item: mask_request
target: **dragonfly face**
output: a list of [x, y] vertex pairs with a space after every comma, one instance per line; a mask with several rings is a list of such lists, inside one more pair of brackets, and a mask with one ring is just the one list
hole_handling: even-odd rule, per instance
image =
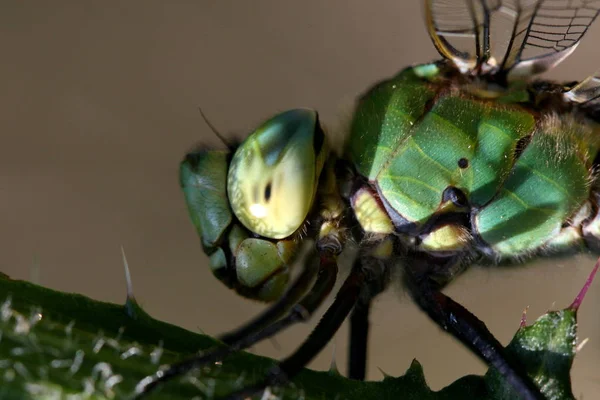
[[[578, 83], [533, 82], [533, 76], [549, 69], [569, 56], [600, 12], [598, 1], [442, 1], [428, 0], [424, 7], [428, 31], [443, 60], [408, 68], [368, 90], [357, 103], [343, 154], [330, 153], [315, 111], [301, 109], [282, 112], [258, 127], [236, 150], [191, 152], [181, 164], [181, 183], [192, 218], [216, 276], [243, 296], [276, 303], [242, 328], [221, 338], [236, 351], [310, 316], [334, 286], [338, 256], [349, 239], [361, 245], [355, 265], [326, 315], [299, 351], [278, 365], [277, 373], [292, 377], [326, 344], [352, 310], [352, 336], [357, 343], [351, 350], [350, 377], [363, 379], [369, 306], [373, 298], [387, 287], [393, 268], [403, 268], [407, 289], [420, 307], [439, 325], [454, 335], [489, 364], [499, 369], [524, 399], [542, 398], [539, 390], [503, 353], [502, 347], [475, 316], [440, 292], [445, 283], [476, 261], [516, 260], [541, 254], [600, 249], [600, 188], [596, 173], [600, 143], [600, 77], [592, 77]], [[314, 239], [314, 248], [297, 280], [290, 284], [290, 270], [303, 239]], [[491, 33], [494, 20], [509, 19], [507, 44], [500, 55], [493, 54]], [[177, 366], [154, 380], [150, 388], [182, 371]], [[468, 49], [455, 44], [457, 38], [471, 38]], [[268, 377], [261, 388], [278, 380]], [[189, 365], [202, 365], [202, 356]]]
[[188, 155], [182, 163], [180, 171], [181, 183], [192, 218], [202, 239], [205, 250], [210, 256], [210, 264], [217, 277], [244, 296], [269, 302], [280, 297], [286, 289], [290, 275], [290, 269], [301, 241], [299, 237], [315, 198], [317, 186], [327, 152], [327, 146], [315, 112], [306, 108], [284, 112], [267, 121], [253, 132], [236, 150], [233, 155], [218, 151], [204, 151]]
[[281, 239], [289, 236], [303, 226], [313, 202], [318, 181], [323, 164], [324, 144], [324, 134], [318, 125], [317, 114], [311, 110], [292, 110], [281, 114], [268, 121], [247, 138], [236, 151], [229, 167], [227, 186], [228, 199], [237, 218], [247, 229], [263, 237], [274, 239]]

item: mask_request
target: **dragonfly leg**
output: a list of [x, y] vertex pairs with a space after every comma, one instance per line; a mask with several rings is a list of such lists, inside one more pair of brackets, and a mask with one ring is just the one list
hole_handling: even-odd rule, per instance
[[376, 245], [374, 248], [360, 256], [336, 296], [334, 301], [307, 339], [289, 356], [283, 360], [269, 372], [266, 379], [258, 384], [250, 386], [227, 397], [227, 400], [234, 400], [243, 399], [258, 393], [269, 386], [280, 385], [285, 383], [299, 372], [320, 352], [331, 339], [358, 302], [372, 298], [374, 293], [379, 293], [389, 280], [389, 257], [378, 257], [371, 254], [381, 249]]
[[285, 384], [315, 357], [332, 338], [351, 311], [358, 299], [366, 278], [365, 270], [354, 267], [337, 294], [335, 299], [315, 328], [304, 342], [294, 352], [271, 369], [265, 379], [257, 384], [245, 388], [226, 397], [227, 400], [237, 400], [244, 399], [262, 391], [267, 387]]
[[[164, 371], [157, 372], [152, 378], [143, 381], [143, 384], [136, 388], [136, 398], [140, 398], [154, 390], [161, 384], [183, 375], [190, 371], [201, 367], [209, 363], [221, 360], [229, 355], [274, 335], [293, 324], [307, 320], [329, 294], [335, 283], [338, 270], [334, 255], [322, 255], [319, 265], [317, 278], [312, 288], [299, 303], [292, 306], [287, 315], [264, 328], [257, 323], [254, 330], [248, 329], [244, 337], [240, 337], [233, 343], [226, 347], [220, 347], [208, 352], [174, 364]], [[305, 271], [311, 271], [308, 265]], [[302, 275], [297, 280], [303, 280]]]
[[366, 375], [367, 348], [369, 329], [369, 315], [371, 304], [371, 298], [366, 301], [359, 301], [353, 309], [350, 319], [350, 342], [348, 363], [348, 378], [358, 380], [364, 380]]
[[280, 318], [295, 304], [300, 300], [301, 296], [307, 292], [311, 283], [313, 282], [315, 276], [319, 275], [319, 262], [314, 260], [314, 255], [310, 255], [305, 262], [302, 272], [280, 299], [256, 317], [240, 327], [220, 335], [219, 340], [229, 345], [233, 345], [241, 340], [267, 326]]
[[386, 238], [367, 251], [362, 252], [357, 259], [356, 263], [360, 265], [356, 267], [365, 269], [370, 272], [368, 279], [352, 312], [350, 319], [350, 337], [348, 373], [349, 378], [359, 380], [364, 380], [366, 375], [366, 366], [368, 346], [369, 324], [369, 315], [371, 306], [373, 299], [387, 288], [390, 280], [390, 274], [394, 260], [392, 257], [392, 238]]
[[[523, 400], [543, 400], [544, 397], [525, 372], [522, 366], [515, 360], [507, 355], [503, 347], [488, 329], [483, 322], [461, 305], [440, 291], [440, 285], [434, 281], [428, 271], [439, 270], [442, 259], [430, 257], [421, 253], [415, 253], [406, 259], [412, 264], [406, 265], [405, 272], [405, 279], [411, 295], [420, 308], [428, 314], [430, 318], [442, 328], [458, 339], [488, 364], [496, 368], [521, 396]], [[450, 268], [459, 260], [455, 258], [445, 260]]]

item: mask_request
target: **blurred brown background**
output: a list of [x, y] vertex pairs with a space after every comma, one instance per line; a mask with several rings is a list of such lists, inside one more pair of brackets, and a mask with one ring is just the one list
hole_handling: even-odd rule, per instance
[[[136, 297], [148, 312], [158, 318], [213, 335], [232, 328], [260, 310], [261, 305], [239, 298], [212, 277], [178, 189], [177, 168], [182, 155], [197, 142], [220, 145], [197, 111], [200, 105], [213, 124], [229, 136], [242, 137], [264, 119], [279, 111], [300, 106], [317, 108], [326, 124], [335, 129], [358, 93], [409, 64], [428, 61], [437, 57], [424, 28], [420, 1], [247, 1], [205, 0], [196, 2], [129, 1], [125, 2], [2, 2], [0, 16], [0, 136], [0, 244], [0, 270], [15, 278], [31, 279], [58, 290], [79, 292], [98, 299], [122, 303], [126, 294], [119, 246], [124, 245], [132, 271]], [[549, 308], [567, 306], [582, 286], [594, 262], [592, 258], [579, 257], [572, 260], [547, 261], [523, 268], [470, 270], [446, 290], [473, 311], [506, 343], [518, 326], [522, 310], [527, 305], [531, 321]], [[369, 379], [382, 379], [380, 369], [392, 375], [402, 374], [415, 357], [423, 363], [429, 383], [437, 390], [463, 374], [483, 372], [483, 365], [426, 319], [404, 294], [393, 290], [378, 299], [373, 317]], [[580, 312], [580, 335], [591, 339], [574, 365], [575, 393], [585, 399], [599, 398], [600, 386], [600, 284], [596, 282]], [[600, 55], [596, 52], [600, 29], [595, 26], [573, 57], [552, 74], [556, 77], [580, 79], [600, 68]], [[314, 320], [253, 348], [257, 352], [277, 358], [288, 354], [310, 330]], [[335, 338], [337, 364], [345, 370], [346, 327]], [[335, 352], [333, 343], [310, 366], [326, 370]]]

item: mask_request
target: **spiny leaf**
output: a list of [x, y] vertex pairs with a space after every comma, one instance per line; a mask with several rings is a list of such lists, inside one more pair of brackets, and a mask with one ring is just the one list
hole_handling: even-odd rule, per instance
[[[521, 322], [521, 326], [506, 349], [509, 354], [520, 361], [526, 371], [548, 400], [574, 399], [570, 378], [570, 372], [576, 352], [577, 340], [576, 330], [577, 324], [577, 311], [583, 300], [600, 266], [600, 260], [598, 260], [580, 292], [570, 306], [560, 311], [550, 311], [542, 316], [531, 326], [526, 325], [524, 312]], [[491, 367], [485, 377], [488, 388], [493, 398], [502, 399], [513, 399], [517, 397], [512, 388], [505, 383], [497, 370]]]
[[[143, 378], [154, 373], [160, 366], [186, 357], [198, 350], [205, 350], [220, 345], [216, 340], [153, 319], [131, 300], [126, 307], [92, 300], [81, 295], [62, 293], [22, 281], [0, 279], [0, 399], [82, 398], [91, 399], [119, 399], [128, 397]], [[302, 371], [290, 385], [270, 390], [277, 396], [292, 399], [430, 399], [500, 399], [515, 398], [495, 371], [490, 370], [485, 376], [465, 376], [437, 393], [428, 387], [420, 364], [415, 360], [405, 374], [398, 378], [388, 377], [379, 382], [357, 382], [329, 372]], [[521, 327], [508, 347], [511, 354], [518, 358], [551, 399], [571, 398], [569, 372], [574, 353], [576, 320], [574, 307], [561, 311], [548, 313], [531, 326]], [[167, 399], [214, 398], [257, 381], [272, 367], [274, 360], [242, 352], [166, 385], [148, 399]], [[135, 318], [129, 316], [132, 310]]]

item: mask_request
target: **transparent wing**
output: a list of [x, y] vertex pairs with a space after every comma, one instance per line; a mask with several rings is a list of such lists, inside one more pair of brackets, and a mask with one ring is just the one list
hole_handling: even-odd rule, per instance
[[600, 101], [600, 72], [595, 75], [588, 78], [582, 81], [569, 90], [564, 93], [565, 97], [574, 102], [582, 104], [590, 104], [594, 102]]
[[566, 99], [580, 104], [581, 110], [585, 112], [588, 117], [600, 123], [600, 71], [593, 76], [591, 76], [577, 84], [569, 90], [565, 91], [564, 95]]
[[473, 70], [488, 61], [490, 57], [490, 19], [491, 13], [497, 10], [501, 4], [501, 0], [425, 0], [425, 13], [428, 31], [437, 50], [443, 57], [452, 61], [463, 70]]
[[499, 68], [504, 71], [511, 70], [511, 75], [530, 75], [543, 72], [553, 67], [565, 59], [573, 52], [580, 41], [600, 12], [600, 0], [517, 0], [503, 3], [502, 12], [513, 16], [513, 29], [506, 54]]
[[[530, 75], [543, 72], [553, 67], [570, 55], [600, 12], [600, 0], [425, 0], [425, 12], [428, 30], [435, 46], [442, 56], [452, 61], [463, 71], [506, 73], [510, 71], [511, 76]], [[490, 33], [494, 34], [493, 43], [500, 51], [500, 55], [493, 54]], [[502, 60], [499, 66], [495, 66], [495, 59]]]

